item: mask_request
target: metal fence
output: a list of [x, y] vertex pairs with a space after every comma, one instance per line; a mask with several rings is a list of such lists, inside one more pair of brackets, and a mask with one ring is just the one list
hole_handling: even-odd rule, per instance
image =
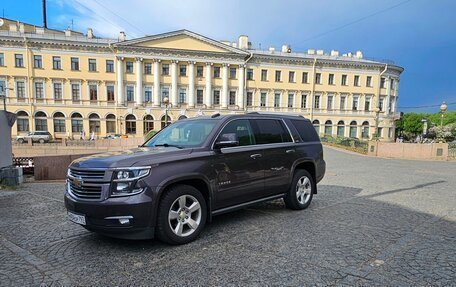
[[448, 157], [451, 159], [456, 159], [456, 142], [450, 142], [452, 143], [448, 143]]
[[364, 154], [367, 154], [368, 150], [368, 142], [366, 141], [362, 141], [358, 139], [354, 138], [337, 137], [333, 137], [325, 136], [320, 138], [321, 142], [330, 144], [331, 145], [337, 146], [350, 150]]
[[25, 174], [34, 174], [34, 159], [31, 157], [13, 157], [13, 165], [18, 167], [22, 167], [24, 175]]

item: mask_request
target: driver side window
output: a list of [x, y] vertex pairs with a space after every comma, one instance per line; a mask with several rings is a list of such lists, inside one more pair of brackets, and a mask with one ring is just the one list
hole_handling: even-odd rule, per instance
[[240, 120], [235, 120], [228, 123], [223, 129], [217, 141], [222, 141], [227, 138], [231, 138], [231, 135], [235, 135], [235, 140], [239, 142], [239, 146], [255, 145], [255, 141], [252, 130], [249, 120], [242, 119]]

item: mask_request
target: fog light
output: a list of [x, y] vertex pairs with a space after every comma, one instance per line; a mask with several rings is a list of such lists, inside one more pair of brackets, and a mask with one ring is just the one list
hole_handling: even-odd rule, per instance
[[120, 218], [119, 221], [119, 223], [123, 225], [131, 223], [130, 222], [130, 220], [125, 218]]

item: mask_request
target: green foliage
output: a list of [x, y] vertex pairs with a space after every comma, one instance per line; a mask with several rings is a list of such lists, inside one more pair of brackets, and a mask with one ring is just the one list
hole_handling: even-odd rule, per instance
[[[433, 113], [435, 114], [427, 113], [416, 113], [413, 112], [404, 114], [400, 120], [396, 121], [396, 136], [403, 136], [407, 139], [415, 138], [417, 136], [423, 134], [423, 124], [422, 120], [426, 119], [428, 123], [428, 130], [433, 127], [440, 126], [441, 120], [441, 113]], [[456, 111], [453, 111], [444, 113], [443, 122], [444, 126], [451, 124], [456, 123]]]

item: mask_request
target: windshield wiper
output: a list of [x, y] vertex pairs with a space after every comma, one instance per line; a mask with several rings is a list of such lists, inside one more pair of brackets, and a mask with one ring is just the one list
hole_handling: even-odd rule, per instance
[[160, 146], [167, 147], [174, 147], [179, 149], [183, 149], [183, 147], [182, 146], [170, 144], [165, 143], [163, 144], [157, 144], [153, 145], [156, 147]]

